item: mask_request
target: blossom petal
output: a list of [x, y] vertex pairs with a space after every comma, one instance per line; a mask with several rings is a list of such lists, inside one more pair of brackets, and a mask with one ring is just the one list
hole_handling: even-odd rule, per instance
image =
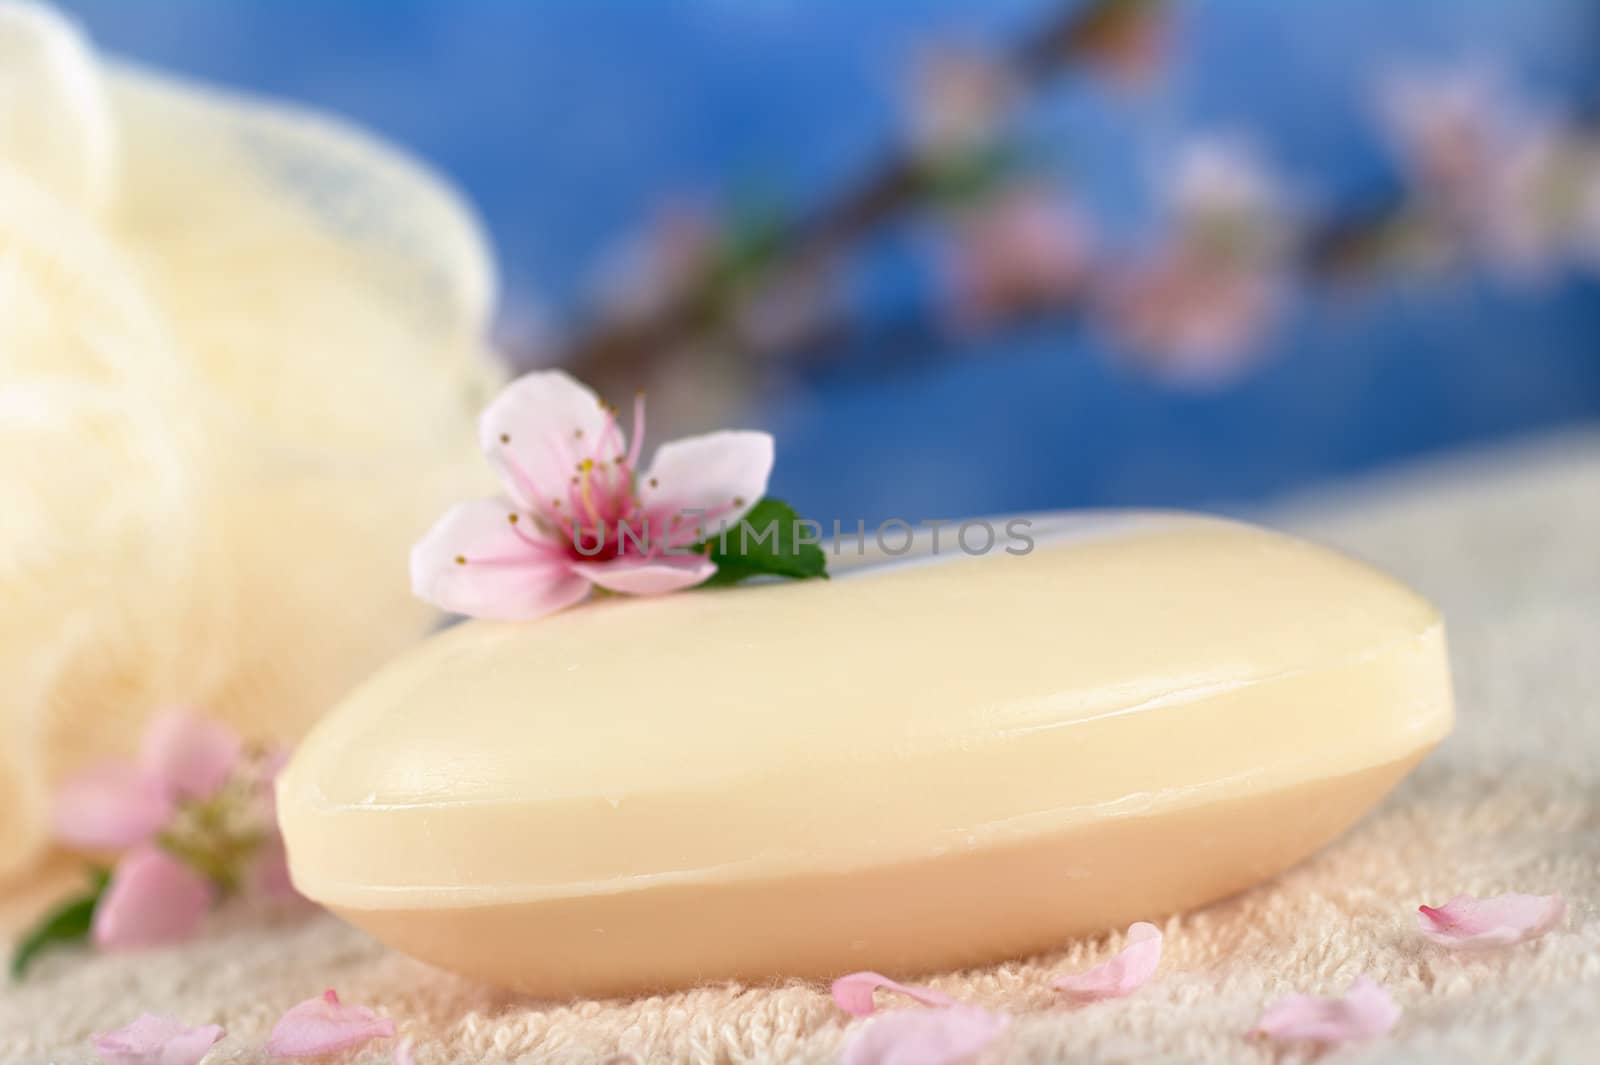
[[947, 1006], [955, 1004], [955, 999], [937, 990], [901, 984], [877, 972], [863, 971], [845, 975], [835, 980], [831, 988], [832, 997], [841, 1010], [853, 1016], [866, 1016], [874, 1012], [874, 991], [880, 989], [901, 994], [927, 1006]]
[[1296, 994], [1278, 1000], [1267, 1008], [1253, 1032], [1278, 1041], [1300, 1041], [1331, 1045], [1370, 1039], [1392, 1030], [1402, 1012], [1386, 991], [1367, 977], [1360, 975], [1342, 997], [1328, 999]]
[[1052, 982], [1052, 986], [1081, 1001], [1091, 1001], [1128, 996], [1149, 980], [1158, 967], [1162, 950], [1162, 934], [1154, 924], [1138, 921], [1129, 928], [1125, 947], [1112, 959], [1083, 973], [1061, 977]]
[[266, 1047], [269, 1054], [280, 1057], [313, 1057], [351, 1048], [375, 1039], [392, 1037], [396, 1029], [393, 1020], [379, 1015], [366, 1007], [342, 1004], [334, 990], [329, 989], [319, 996], [302, 1001], [289, 1009], [272, 1028]]
[[1482, 899], [1467, 895], [1459, 895], [1440, 907], [1419, 906], [1418, 924], [1424, 935], [1435, 942], [1452, 947], [1490, 947], [1514, 944], [1538, 937], [1552, 929], [1565, 915], [1565, 903], [1560, 895], [1542, 896], [1511, 893]]
[[107, 761], [90, 767], [66, 779], [56, 791], [51, 811], [54, 838], [69, 846], [93, 850], [128, 848], [148, 841], [173, 814], [172, 802], [158, 777], [129, 761]]
[[177, 859], [154, 846], [145, 846], [124, 856], [115, 866], [109, 883], [94, 912], [92, 932], [95, 945], [108, 950], [133, 949], [173, 942], [186, 938], [197, 930], [215, 895], [208, 881]]
[[[503, 389], [482, 414], [479, 424], [480, 447], [502, 478], [508, 493], [526, 509], [538, 510], [567, 495], [566, 488], [577, 464], [585, 457], [597, 457], [610, 462], [614, 454], [597, 455], [608, 417], [596, 393], [561, 370], [526, 374]], [[615, 441], [623, 451], [627, 450], [619, 432]]]
[[1008, 1017], [964, 1004], [932, 1009], [897, 1010], [882, 1015], [853, 1030], [841, 1051], [841, 1065], [950, 1065], [967, 1060], [988, 1046], [1009, 1024]]
[[224, 1034], [224, 1029], [216, 1024], [190, 1028], [174, 1018], [146, 1013], [122, 1028], [93, 1036], [91, 1042], [105, 1065], [196, 1065]]
[[647, 513], [668, 512], [676, 516], [688, 511], [704, 511], [707, 522], [737, 521], [765, 494], [774, 459], [774, 442], [771, 434], [753, 431], [722, 431], [670, 442], [657, 450], [650, 468], [639, 480], [639, 495]]
[[288, 865], [286, 848], [281, 837], [275, 834], [262, 844], [255, 858], [251, 876], [251, 882], [256, 891], [266, 899], [283, 902], [299, 901], [304, 899], [293, 884]]
[[572, 572], [610, 591], [637, 596], [650, 596], [670, 593], [700, 584], [716, 572], [716, 563], [698, 555], [656, 557], [648, 560], [624, 557], [613, 561], [572, 564]]
[[164, 784], [170, 793], [181, 797], [207, 798], [220, 789], [239, 761], [244, 744], [238, 734], [224, 724], [184, 709], [175, 709], [160, 714], [147, 725], [140, 756], [142, 766]]
[[413, 593], [444, 610], [476, 617], [515, 620], [535, 618], [572, 604], [586, 596], [590, 582], [573, 574], [560, 545], [530, 526], [531, 522], [502, 500], [481, 500], [458, 505], [446, 513], [411, 551], [410, 568]]

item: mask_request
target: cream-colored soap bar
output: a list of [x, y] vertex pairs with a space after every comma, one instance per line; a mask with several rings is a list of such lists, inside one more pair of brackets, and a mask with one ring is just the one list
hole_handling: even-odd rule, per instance
[[544, 995], [630, 993], [724, 978], [825, 977], [864, 968], [904, 974], [1048, 950], [1069, 937], [1197, 906], [1252, 885], [1301, 859], [1351, 825], [1450, 729], [1452, 710], [1443, 632], [1436, 610], [1405, 587], [1345, 557], [1269, 531], [1208, 518], [1138, 514], [1055, 519], [1032, 551], [857, 567], [831, 580], [688, 593], [657, 600], [605, 600], [529, 624], [473, 622], [446, 631], [376, 675], [316, 727], [280, 781], [281, 818], [298, 887], [398, 949], [484, 980]]

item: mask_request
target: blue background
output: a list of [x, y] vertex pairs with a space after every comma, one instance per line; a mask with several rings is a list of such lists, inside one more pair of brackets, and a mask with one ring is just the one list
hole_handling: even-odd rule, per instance
[[[727, 0], [651, 4], [456, 0], [75, 0], [68, 5], [103, 47], [154, 65], [339, 111], [406, 146], [452, 176], [488, 220], [512, 301], [561, 310], [582, 291], [599, 258], [645, 221], [664, 195], [760, 180], [802, 204], [864, 169], [898, 132], [907, 72], [919, 45], [948, 38], [1003, 42], [1031, 24], [1048, 5]], [[917, 519], [997, 510], [1102, 504], [1192, 504], [1251, 500], [1405, 456], [1600, 416], [1600, 285], [1574, 273], [1546, 292], [1521, 291], [1485, 276], [1407, 278], [1349, 293], [1302, 292], [1263, 364], [1223, 389], [1187, 391], [1142, 375], [1078, 332], [1041, 333], [890, 374], [842, 367], [795, 383], [743, 419], [779, 434], [779, 465], [772, 488], [817, 517]], [[1133, 98], [1070, 82], [1030, 119], [1034, 133], [1061, 147], [1105, 225], [1135, 227], [1147, 206], [1148, 168], [1189, 132], [1246, 130], [1309, 202], [1335, 204], [1383, 194], [1398, 180], [1372, 120], [1373, 77], [1387, 69], [1487, 60], [1537, 99], [1600, 100], [1600, 6], [1586, 0], [1199, 0], [1182, 5], [1172, 58], [1160, 85]], [[892, 272], [890, 290], [917, 285], [916, 270]]]

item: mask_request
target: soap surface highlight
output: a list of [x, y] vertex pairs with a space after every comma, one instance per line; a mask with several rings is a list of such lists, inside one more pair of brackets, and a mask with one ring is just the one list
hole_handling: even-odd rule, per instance
[[862, 968], [902, 975], [1048, 951], [1069, 938], [1208, 903], [1280, 872], [1345, 830], [1450, 730], [1452, 707], [1442, 623], [1432, 606], [1393, 580], [1334, 552], [1252, 526], [1183, 514], [1081, 515], [1035, 523], [1035, 550], [853, 567], [832, 580], [692, 592], [653, 600], [605, 600], [530, 623], [469, 622], [448, 630], [381, 670], [315, 727], [279, 780], [280, 817], [298, 889], [400, 950], [485, 981], [547, 996], [628, 994], [729, 978], [830, 977]]

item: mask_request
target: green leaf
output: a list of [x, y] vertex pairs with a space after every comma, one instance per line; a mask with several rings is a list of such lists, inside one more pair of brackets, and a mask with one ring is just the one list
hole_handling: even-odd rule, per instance
[[37, 955], [53, 946], [80, 942], [87, 939], [91, 930], [94, 911], [109, 882], [109, 871], [95, 868], [90, 870], [90, 886], [86, 893], [70, 898], [45, 915], [38, 924], [21, 939], [14, 950], [10, 964], [10, 972], [12, 980], [20, 980], [30, 964]]
[[799, 516], [788, 504], [767, 496], [757, 503], [740, 522], [699, 545], [717, 565], [717, 571], [702, 587], [728, 586], [756, 576], [774, 576], [792, 579], [826, 578], [826, 554], [816, 543], [799, 542]]

